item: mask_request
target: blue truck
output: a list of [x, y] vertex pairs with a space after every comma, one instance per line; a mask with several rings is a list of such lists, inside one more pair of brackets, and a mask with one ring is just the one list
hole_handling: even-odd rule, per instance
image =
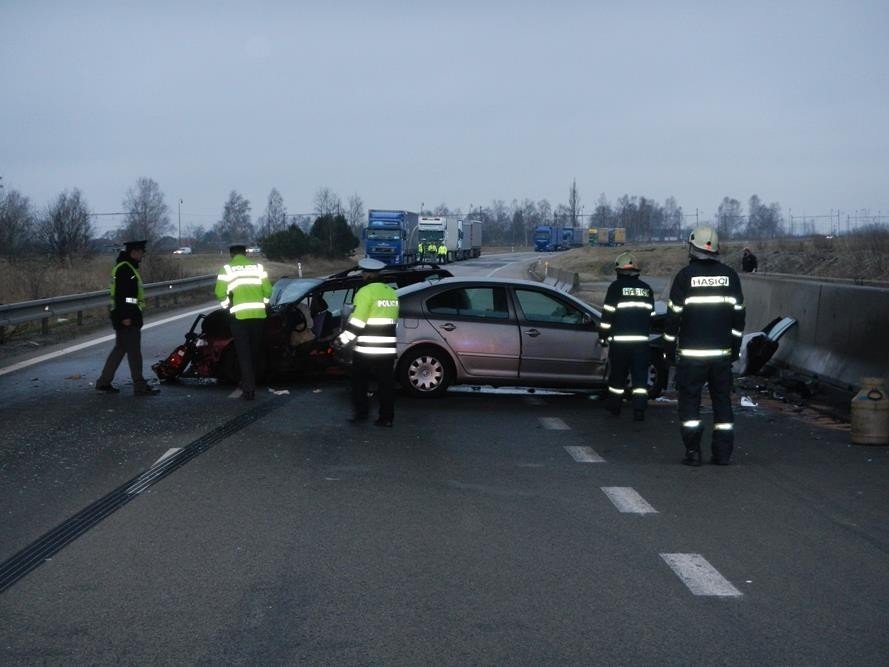
[[368, 210], [368, 223], [363, 233], [365, 244], [365, 256], [381, 261], [387, 264], [408, 264], [417, 260], [416, 253], [418, 217], [417, 213], [400, 210]]
[[535, 252], [552, 252], [558, 250], [560, 246], [562, 234], [562, 228], [558, 226], [546, 225], [538, 225], [534, 230], [533, 237]]

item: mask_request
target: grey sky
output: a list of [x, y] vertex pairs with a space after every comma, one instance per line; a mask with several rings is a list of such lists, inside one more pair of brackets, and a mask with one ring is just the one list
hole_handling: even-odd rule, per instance
[[357, 192], [368, 208], [416, 208], [445, 202], [453, 208], [526, 198], [565, 202], [574, 177], [587, 214], [602, 191], [612, 201], [626, 193], [663, 200], [672, 194], [686, 211], [712, 213], [726, 194], [745, 202], [753, 192], [798, 214], [869, 208], [889, 215], [889, 2], [484, 2], [165, 2], [43, 2], [0, 0], [0, 174], [6, 187], [18, 189], [40, 207], [64, 189], [80, 187], [94, 212], [119, 211], [127, 189], [142, 175], [158, 181], [174, 216], [181, 196], [183, 225], [213, 224], [232, 188], [251, 200], [254, 220], [264, 211], [270, 188], [279, 189], [290, 212], [309, 211], [315, 190], [327, 185], [344, 199]]

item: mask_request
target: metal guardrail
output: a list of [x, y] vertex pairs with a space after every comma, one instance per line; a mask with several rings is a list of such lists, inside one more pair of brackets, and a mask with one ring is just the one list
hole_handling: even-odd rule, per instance
[[[77, 323], [82, 324], [83, 312], [108, 306], [110, 299], [110, 290], [99, 291], [9, 304], [0, 306], [0, 342], [3, 341], [3, 327], [41, 320], [43, 333], [47, 333], [50, 318], [77, 313]], [[178, 294], [199, 289], [206, 289], [215, 285], [217, 276], [213, 274], [148, 284], [144, 286], [146, 299]]]

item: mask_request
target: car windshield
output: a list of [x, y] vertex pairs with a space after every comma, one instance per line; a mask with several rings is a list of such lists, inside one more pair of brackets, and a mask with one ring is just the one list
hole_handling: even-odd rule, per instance
[[321, 283], [321, 280], [308, 278], [283, 278], [274, 283], [271, 301], [272, 306], [296, 302], [303, 298], [307, 293]]

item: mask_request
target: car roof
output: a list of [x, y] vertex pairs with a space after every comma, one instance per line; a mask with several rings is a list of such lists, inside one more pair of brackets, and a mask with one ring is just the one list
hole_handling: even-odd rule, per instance
[[447, 287], [474, 286], [490, 286], [497, 285], [541, 289], [567, 299], [591, 311], [598, 316], [602, 316], [599, 309], [592, 305], [564, 291], [541, 282], [522, 279], [495, 277], [460, 277], [444, 278], [434, 283], [422, 283], [406, 286], [397, 290], [399, 298], [405, 297], [424, 290], [441, 289]]

